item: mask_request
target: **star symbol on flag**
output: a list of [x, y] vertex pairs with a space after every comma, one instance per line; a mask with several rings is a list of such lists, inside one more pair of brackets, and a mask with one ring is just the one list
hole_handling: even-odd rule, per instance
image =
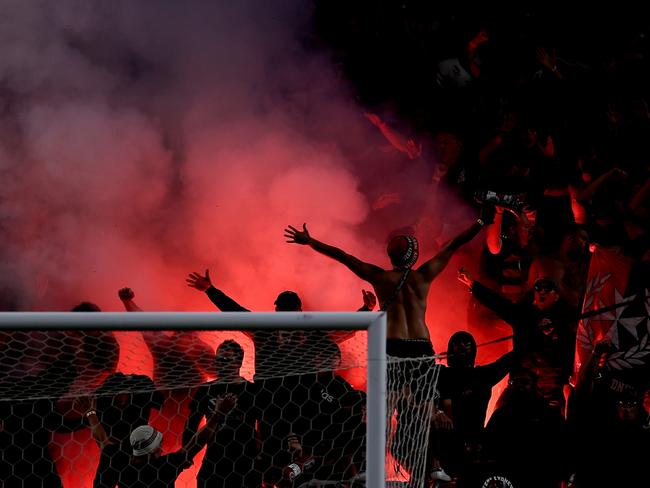
[[635, 296], [629, 297], [625, 300], [621, 293], [615, 288], [615, 303], [629, 302], [629, 303], [614, 310], [614, 313], [608, 312], [602, 315], [602, 320], [611, 320], [612, 323], [606, 335], [617, 349], [619, 348], [619, 330], [620, 326], [633, 336], [637, 342], [639, 340], [637, 328], [638, 324], [642, 322], [646, 317], [627, 317], [621, 318], [624, 312], [634, 300]]
[[[611, 273], [605, 273], [602, 277], [598, 272], [587, 284], [583, 308], [583, 311], [587, 311], [592, 309], [591, 307], [594, 302], [594, 298], [597, 298], [598, 294], [602, 291], [606, 283], [612, 275]], [[599, 308], [598, 306], [594, 308]], [[600, 306], [602, 307], [602, 303]]]

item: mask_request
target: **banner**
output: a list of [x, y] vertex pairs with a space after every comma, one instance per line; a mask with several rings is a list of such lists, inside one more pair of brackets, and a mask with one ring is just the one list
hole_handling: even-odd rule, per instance
[[577, 373], [581, 365], [589, 360], [596, 342], [607, 338], [617, 350], [608, 356], [606, 366], [613, 379], [611, 388], [620, 391], [641, 386], [642, 382], [649, 380], [650, 362], [650, 298], [648, 288], [647, 266], [639, 265], [633, 268], [631, 259], [608, 249], [595, 245], [590, 264], [583, 306], [583, 313], [620, 304], [617, 308], [581, 320], [578, 327], [574, 371], [574, 377], [578, 377]]

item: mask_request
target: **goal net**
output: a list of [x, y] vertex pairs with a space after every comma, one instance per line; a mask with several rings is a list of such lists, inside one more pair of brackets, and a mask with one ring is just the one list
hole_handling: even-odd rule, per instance
[[430, 451], [429, 424], [434, 407], [437, 370], [429, 360], [390, 359], [387, 367], [385, 352], [385, 316], [376, 312], [347, 313], [2, 313], [0, 319], [0, 476], [6, 487], [28, 487], [149, 486], [155, 481], [174, 482], [167, 486], [281, 486], [384, 486], [384, 480], [411, 482], [410, 486], [424, 486]]

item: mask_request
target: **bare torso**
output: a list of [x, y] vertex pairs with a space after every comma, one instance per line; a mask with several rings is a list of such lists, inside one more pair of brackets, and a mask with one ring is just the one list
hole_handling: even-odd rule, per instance
[[[430, 285], [417, 270], [411, 270], [406, 282], [389, 306], [387, 312], [387, 339], [429, 339], [430, 335], [425, 322], [426, 301]], [[399, 270], [384, 271], [373, 285], [382, 308], [386, 302], [392, 298], [404, 272]]]

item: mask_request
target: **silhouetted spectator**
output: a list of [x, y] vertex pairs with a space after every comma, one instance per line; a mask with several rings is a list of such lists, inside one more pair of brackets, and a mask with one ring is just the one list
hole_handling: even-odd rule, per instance
[[[311, 457], [316, 461], [309, 471], [305, 471], [295, 482], [302, 483], [312, 479], [334, 481], [348, 480], [358, 473], [364, 466], [354, 463], [359, 461], [360, 451], [365, 435], [363, 418], [365, 406], [365, 394], [355, 389], [340, 376], [336, 374], [335, 369], [340, 366], [340, 351], [336, 343], [331, 342], [315, 352], [315, 361], [318, 372], [297, 377], [297, 382], [286, 405], [274, 412], [268, 411], [264, 413], [277, 416], [272, 423], [273, 427], [272, 435], [281, 441], [279, 445], [283, 451], [274, 456], [274, 463], [279, 469], [300, 458]], [[274, 476], [279, 476], [283, 473], [278, 470]], [[289, 450], [285, 443], [289, 439]]]
[[[195, 386], [214, 373], [212, 348], [200, 339], [196, 331], [174, 331], [170, 332], [156, 331], [143, 331], [142, 335], [153, 357], [154, 363], [154, 373], [153, 378], [158, 388], [162, 390], [171, 390], [178, 389], [177, 396], [189, 394], [187, 388]], [[138, 312], [143, 310], [134, 302], [135, 294], [131, 288], [123, 288], [118, 291], [118, 295], [126, 310], [130, 312]]]
[[94, 393], [96, 404], [96, 415], [108, 438], [115, 443], [114, 447], [108, 450], [102, 448], [99, 462], [93, 483], [93, 488], [114, 488], [119, 479], [120, 473], [128, 466], [130, 458], [130, 451], [129, 436], [132, 430], [139, 426], [148, 424], [152, 409], [161, 410], [163, 402], [163, 397], [149, 377], [142, 375], [128, 375], [118, 372], [108, 377], [104, 382]]
[[[309, 359], [312, 353], [303, 346], [313, 333], [297, 330], [293, 331], [261, 330], [243, 332], [252, 339], [255, 347], [255, 380], [264, 378], [275, 377], [303, 372], [312, 371]], [[186, 280], [189, 286], [205, 293], [218, 309], [224, 312], [250, 312], [219, 289], [213, 287], [208, 269], [204, 275], [194, 272]], [[282, 312], [302, 312], [302, 302], [297, 293], [287, 290], [279, 294], [274, 303], [275, 311]], [[364, 305], [357, 311], [371, 311], [376, 303], [373, 293], [362, 290]], [[328, 332], [327, 336], [336, 342], [340, 342], [354, 335], [354, 332], [334, 332]], [[319, 338], [323, 334], [316, 334]]]
[[[179, 475], [192, 464], [194, 456], [209, 442], [217, 429], [227, 421], [227, 417], [237, 404], [237, 398], [231, 394], [226, 394], [215, 402], [212, 413], [207, 420], [205, 426], [195, 433], [181, 449], [170, 454], [162, 455], [162, 445], [163, 434], [149, 425], [143, 425], [134, 429], [130, 436], [133, 456], [129, 465], [121, 474], [119, 485], [122, 488], [173, 488]], [[111, 445], [104, 449], [112, 449]]]
[[474, 366], [477, 352], [475, 338], [469, 333], [462, 330], [453, 334], [449, 339], [447, 353], [447, 367], [442, 367], [438, 386], [442, 400], [450, 399], [450, 415], [454, 428], [451, 448], [455, 450], [454, 454], [448, 453], [451, 457], [451, 463], [462, 461], [459, 457], [464, 455], [476, 456], [480, 448], [488, 406], [492, 393], [492, 388], [507, 375], [516, 362], [516, 356], [514, 352], [507, 353], [492, 363], [481, 366]]
[[[640, 392], [617, 395], [613, 409], [608, 416], [606, 410], [599, 416], [590, 415], [586, 412], [580, 412], [593, 421], [588, 424], [581, 422], [583, 428], [577, 432], [577, 468], [575, 479], [575, 488], [603, 488], [611, 485], [613, 477], [617, 486], [640, 486], [639, 482], [647, 477], [647, 461], [650, 455], [650, 430], [647, 426], [648, 415], [644, 408], [644, 398]], [[609, 480], [605, 479], [600, 471], [595, 469], [593, 464], [596, 459], [605, 462], [612, 474]], [[595, 397], [592, 401], [597, 401]]]
[[[77, 374], [74, 364], [74, 355], [64, 350], [61, 357], [36, 376], [26, 376], [11, 385], [15, 392], [23, 391], [24, 399], [0, 401], [0, 476], [3, 488], [62, 488], [62, 483], [49, 450], [54, 432], [72, 432], [84, 427], [81, 417], [69, 417], [61, 413], [57, 406], [58, 399], [68, 391]], [[11, 398], [11, 389], [4, 389], [5, 395]], [[28, 391], [37, 399], [29, 398]]]
[[[290, 225], [283, 231], [288, 243], [308, 246], [317, 252], [337, 261], [347, 267], [360, 278], [369, 282], [374, 288], [382, 307], [387, 313], [387, 355], [403, 358], [420, 358], [433, 356], [433, 349], [428, 328], [425, 323], [426, 299], [433, 281], [444, 269], [455, 252], [477, 235], [485, 225], [491, 223], [494, 217], [494, 209], [486, 207], [477, 221], [448, 242], [437, 254], [418, 267], [414, 268], [419, 256], [419, 244], [414, 236], [396, 236], [388, 243], [387, 252], [393, 268], [388, 270], [360, 260], [344, 251], [313, 238], [304, 223], [302, 231]], [[426, 380], [429, 365], [415, 361], [408, 365], [405, 361], [388, 373], [391, 399], [389, 405], [390, 415], [400, 392], [412, 389], [417, 402], [427, 405], [433, 398], [433, 392], [412, 386]], [[402, 457], [401, 463], [412, 464], [406, 457], [412, 457], [412, 452]], [[427, 465], [423, 475], [426, 479], [431, 476]], [[424, 454], [424, 460], [428, 464], [430, 456]], [[411, 479], [414, 484], [426, 481]], [[403, 408], [412, 408], [401, 401]], [[415, 406], [414, 410], [419, 412], [420, 406]]]
[[[307, 400], [302, 375], [316, 371], [316, 356], [321, 348], [326, 348], [329, 344], [351, 337], [353, 333], [309, 331], [256, 330], [245, 332], [253, 341], [255, 352], [255, 374], [254, 379], [260, 414], [259, 428], [262, 444], [262, 453], [257, 464], [257, 470], [263, 472], [265, 481], [273, 483], [281, 477], [281, 467], [286, 464], [282, 454], [286, 436], [291, 431], [285, 420], [295, 415], [289, 410], [295, 405], [297, 409]], [[246, 312], [250, 311], [212, 285], [208, 269], [205, 274], [191, 273], [186, 281], [189, 286], [206, 293], [212, 302], [222, 311], [229, 312], [233, 311]], [[294, 291], [285, 291], [279, 294], [274, 304], [277, 312], [302, 312], [302, 303], [300, 298]], [[363, 290], [364, 305], [358, 311], [372, 310], [376, 301], [373, 294]]]
[[539, 387], [544, 397], [553, 406], [563, 408], [565, 403], [563, 389], [572, 373], [575, 344], [575, 330], [578, 314], [576, 310], [569, 306], [560, 298], [556, 284], [551, 280], [543, 278], [536, 281], [531, 296], [517, 303], [512, 302], [474, 280], [466, 270], [460, 269], [459, 280], [468, 286], [473, 295], [484, 305], [495, 311], [500, 318], [513, 327], [514, 334], [513, 343], [514, 349], [518, 354], [522, 365], [531, 369], [539, 376]]
[[574, 487], [579, 488], [598, 488], [607, 486], [612, 481], [603, 478], [602, 473], [594, 469], [593, 460], [598, 459], [606, 462], [620, 486], [634, 486], [646, 476], [645, 464], [650, 454], [650, 431], [647, 427], [647, 413], [643, 411], [649, 398], [648, 390], [629, 388], [618, 391], [612, 388], [611, 373], [606, 366], [609, 357], [616, 349], [610, 340], [606, 338], [597, 342], [590, 358], [581, 365], [575, 391], [571, 398], [570, 423], [573, 436], [572, 451], [580, 454], [575, 459]]
[[197, 477], [198, 487], [252, 487], [259, 486], [261, 482], [261, 473], [255, 472], [254, 460], [257, 454], [256, 435], [256, 422], [259, 416], [256, 409], [254, 385], [240, 376], [240, 370], [244, 356], [244, 351], [238, 343], [229, 339], [218, 346], [215, 357], [216, 380], [200, 386], [189, 406], [190, 412], [183, 435], [183, 443], [186, 444], [196, 432], [202, 419], [210, 417], [218, 400], [226, 394], [231, 394], [237, 398], [237, 405], [230, 413], [225, 423], [208, 442], [207, 450]]
[[[112, 331], [87, 329], [82, 331], [73, 331], [67, 332], [73, 342], [78, 340], [80, 344], [75, 363], [79, 372], [78, 382], [82, 388], [94, 388], [110, 374], [116, 371], [120, 353], [120, 346]], [[102, 312], [96, 304], [89, 302], [82, 302], [70, 311], [75, 312]]]
[[488, 450], [495, 458], [500, 469], [511, 475], [515, 486], [519, 485], [534, 488], [542, 488], [559, 487], [561, 481], [566, 474], [567, 457], [564, 422], [559, 410], [550, 407], [538, 391], [537, 384], [537, 376], [533, 371], [523, 368], [510, 372], [509, 385], [506, 389], [502, 406], [496, 409], [486, 427], [489, 438]]

